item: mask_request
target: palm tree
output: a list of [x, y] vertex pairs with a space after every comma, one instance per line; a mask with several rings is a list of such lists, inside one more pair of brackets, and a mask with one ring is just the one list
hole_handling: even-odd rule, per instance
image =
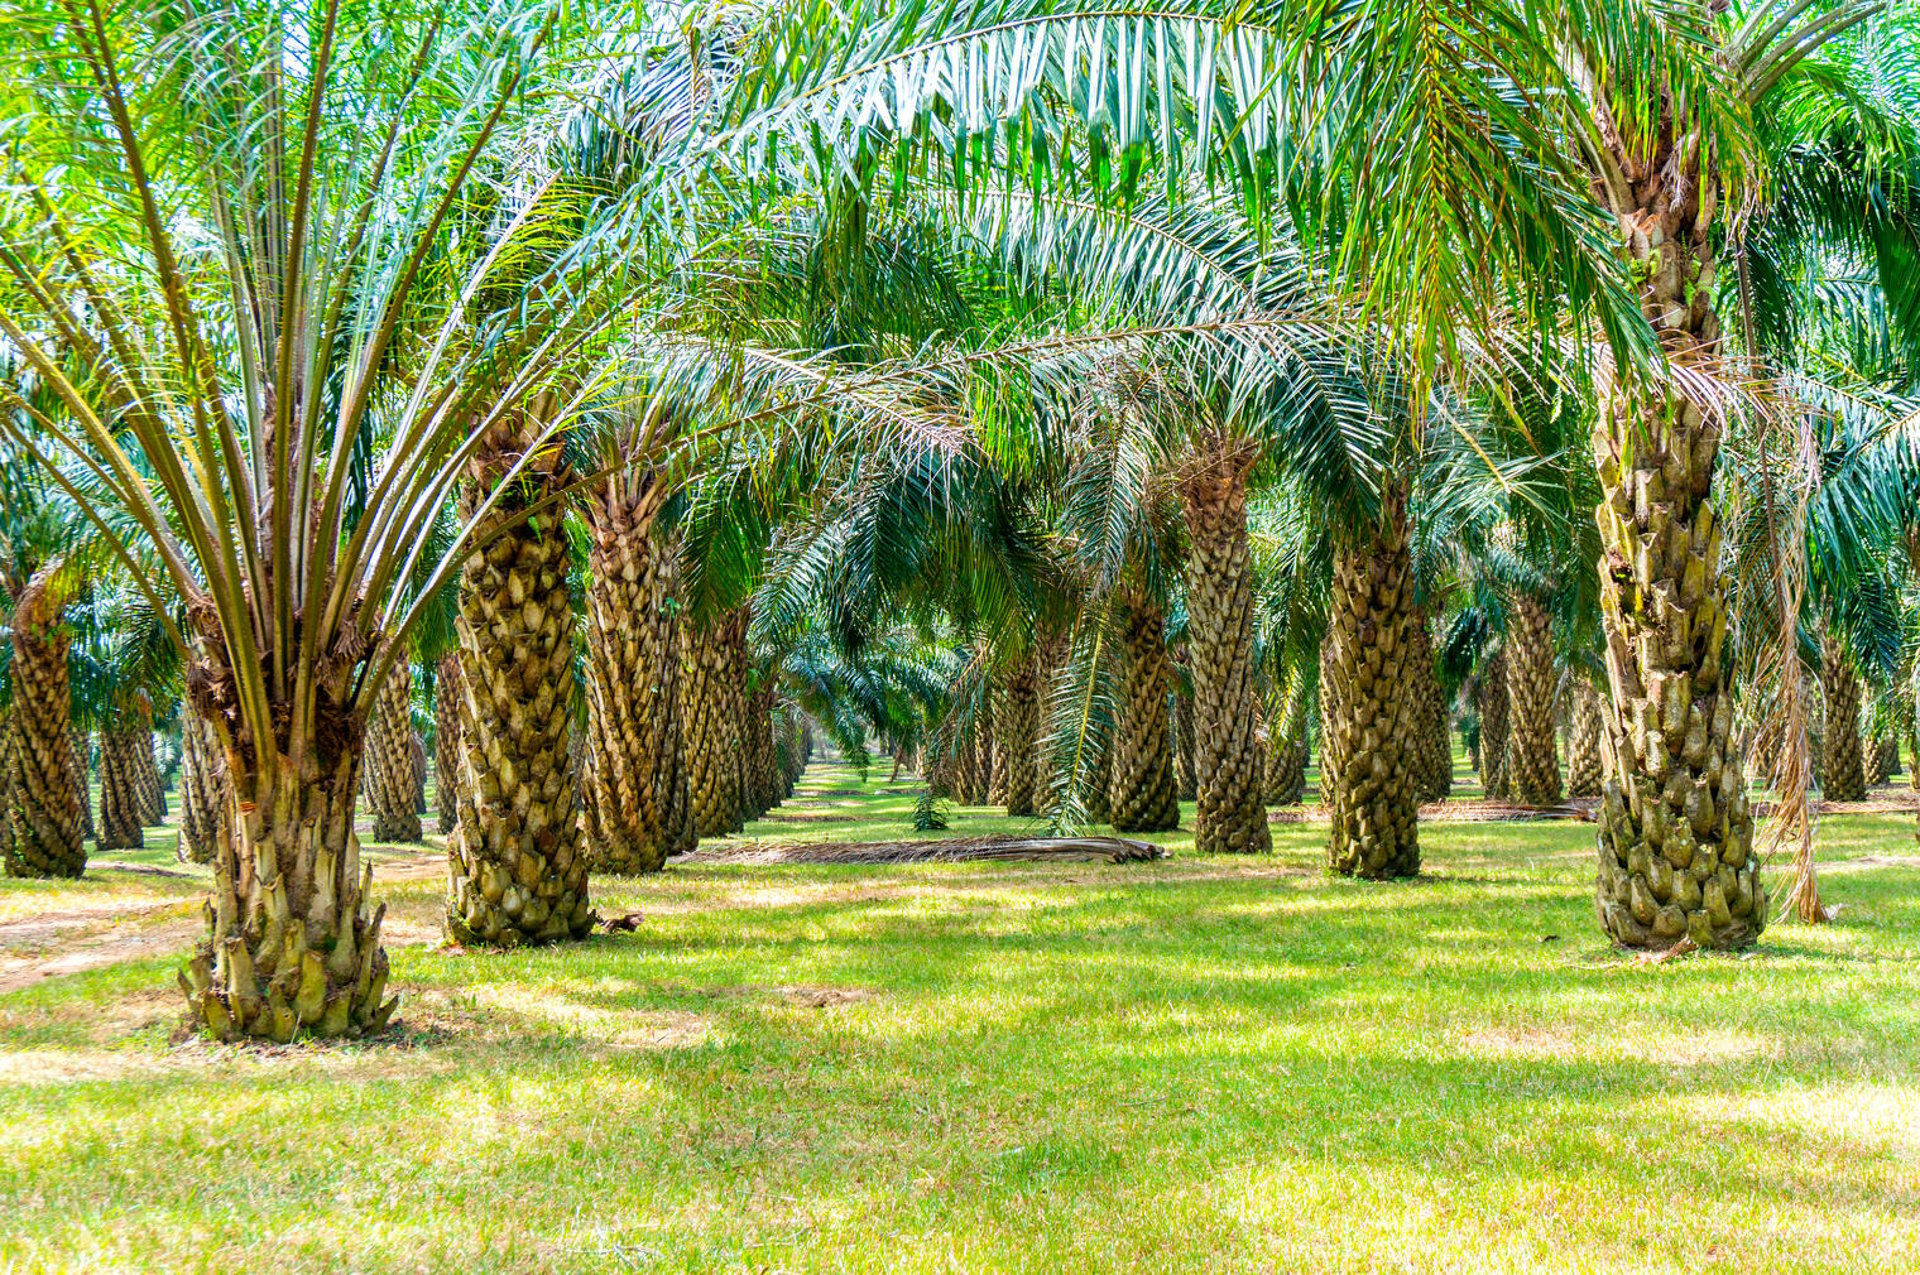
[[1582, 678], [1575, 678], [1574, 697], [1570, 713], [1568, 755], [1568, 795], [1577, 798], [1600, 796], [1602, 779], [1601, 741], [1602, 727], [1601, 708], [1594, 688]]
[[1508, 615], [1506, 673], [1509, 711], [1508, 780], [1513, 797], [1522, 805], [1545, 806], [1560, 802], [1562, 791], [1554, 716], [1555, 693], [1558, 683], [1548, 605], [1530, 591], [1514, 596]]
[[[82, 505], [117, 558], [136, 540], [155, 554], [188, 619], [170, 634], [189, 655], [188, 698], [219, 736], [235, 798], [231, 852], [216, 857], [208, 936], [183, 973], [193, 1019], [217, 1037], [360, 1034], [381, 1029], [395, 1008], [352, 818], [367, 720], [431, 589], [409, 587], [419, 573], [436, 587], [473, 559], [472, 611], [543, 634], [560, 609], [536, 564], [543, 509], [520, 496], [558, 475], [543, 463], [566, 415], [548, 413], [557, 387], [576, 383], [599, 340], [624, 313], [635, 254], [600, 250], [635, 224], [621, 209], [590, 209], [568, 252], [541, 257], [537, 193], [495, 200], [544, 107], [543, 76], [571, 60], [555, 48], [578, 34], [535, 5], [501, 4], [481, 14], [380, 11], [342, 0], [312, 10], [276, 4], [222, 14], [218, 48], [139, 4], [76, 23], [50, 16], [42, 36], [59, 54], [34, 65], [35, 104], [9, 156], [17, 171], [0, 219], [1, 331], [61, 407], [33, 415], [42, 445], [5, 417], [0, 427]], [[475, 632], [469, 699], [520, 716], [519, 686], [492, 680], [491, 647]], [[448, 553], [426, 555], [432, 525], [466, 473], [484, 480]], [[521, 822], [497, 853], [519, 857], [574, 834]], [[497, 862], [467, 834], [461, 861], [506, 897]], [[584, 928], [584, 898], [559, 907], [569, 933]], [[467, 755], [485, 764], [490, 744], [476, 726]], [[530, 626], [524, 591], [530, 581], [541, 613]], [[505, 268], [541, 258], [530, 277]], [[66, 375], [69, 352], [89, 375]]]
[[1860, 727], [1861, 683], [1843, 644], [1828, 633], [1821, 642], [1820, 680], [1825, 703], [1825, 732], [1822, 773], [1823, 794], [1830, 801], [1863, 801], [1867, 795]]

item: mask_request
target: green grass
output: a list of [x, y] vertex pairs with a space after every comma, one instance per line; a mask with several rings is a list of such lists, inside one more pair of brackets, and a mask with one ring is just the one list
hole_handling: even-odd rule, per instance
[[[83, 916], [35, 958], [114, 941], [147, 944], [128, 955], [0, 994], [0, 1268], [295, 1270], [1480, 1270], [1589, 1271], [1911, 1270], [1920, 1267], [1920, 864], [1911, 817], [1850, 816], [1823, 824], [1824, 893], [1845, 907], [1835, 927], [1775, 926], [1752, 954], [1640, 966], [1606, 949], [1591, 918], [1591, 828], [1573, 824], [1428, 826], [1423, 880], [1381, 886], [1327, 878], [1316, 826], [1277, 826], [1271, 859], [1196, 858], [1184, 832], [1160, 865], [678, 868], [650, 881], [595, 880], [600, 911], [644, 913], [637, 933], [511, 956], [433, 950], [440, 892], [429, 855], [396, 849], [382, 868], [403, 1028], [391, 1042], [265, 1050], [168, 1044], [178, 1016], [170, 981], [203, 878], [160, 849], [103, 858], [81, 883], [0, 883], [0, 924], [53, 912]], [[801, 797], [749, 835], [860, 840], [909, 837], [912, 788], [816, 766]], [[1024, 825], [966, 809], [953, 834]], [[26, 959], [32, 945], [0, 937], [0, 958]]]

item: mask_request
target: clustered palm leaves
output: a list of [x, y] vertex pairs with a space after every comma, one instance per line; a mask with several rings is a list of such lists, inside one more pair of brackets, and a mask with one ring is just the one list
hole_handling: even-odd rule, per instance
[[[163, 722], [184, 757], [183, 851], [213, 864], [208, 936], [180, 977], [194, 1020], [219, 1037], [366, 1034], [395, 1010], [354, 816], [363, 793], [379, 838], [417, 839], [429, 735], [449, 854], [448, 935], [491, 947], [578, 939], [592, 927], [591, 872], [644, 873], [780, 803], [820, 732], [862, 766], [876, 743], [941, 797], [1052, 821], [1168, 830], [1190, 785], [1200, 851], [1269, 850], [1268, 804], [1298, 800], [1317, 743], [1332, 870], [1369, 878], [1419, 872], [1419, 804], [1447, 796], [1458, 717], [1492, 794], [1539, 806], [1562, 800], [1561, 717], [1575, 795], [1598, 798], [1599, 921], [1624, 946], [1741, 946], [1768, 920], [1748, 782], [1774, 787], [1803, 862], [1793, 895], [1812, 918], [1806, 671], [1827, 677], [1828, 796], [1861, 746], [1847, 678], [1870, 687], [1869, 738], [1913, 731], [1920, 491], [1920, 104], [1912, 16], [1879, 0], [1726, 6], [1610, 1], [1101, 6], [1048, 0], [759, 6], [696, 16], [506, 0], [435, 5], [68, 0], [6, 17], [6, 199], [0, 207], [0, 590], [11, 638], [0, 740], [10, 870], [80, 872], [88, 775], [72, 731], [96, 729], [116, 794]], [[114, 694], [74, 710], [87, 667], [110, 669]]]

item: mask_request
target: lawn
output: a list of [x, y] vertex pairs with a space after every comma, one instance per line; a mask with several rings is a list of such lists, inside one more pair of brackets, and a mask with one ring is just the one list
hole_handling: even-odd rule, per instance
[[[378, 1043], [259, 1050], [175, 1042], [177, 957], [194, 935], [202, 872], [173, 864], [168, 834], [150, 831], [148, 851], [101, 857], [81, 883], [0, 882], [0, 1268], [300, 1270], [1474, 1270], [1589, 1271], [1913, 1270], [1920, 1267], [1920, 865], [1911, 815], [1831, 817], [1822, 827], [1825, 896], [1844, 907], [1834, 927], [1774, 926], [1754, 952], [1641, 965], [1606, 948], [1591, 917], [1591, 827], [1574, 823], [1429, 825], [1422, 834], [1428, 876], [1387, 886], [1329, 879], [1314, 825], [1277, 825], [1271, 859], [1196, 858], [1184, 833], [1160, 864], [677, 868], [649, 881], [595, 880], [601, 914], [642, 913], [636, 930], [564, 948], [499, 955], [438, 950], [439, 862], [430, 851], [380, 851], [400, 1026]], [[910, 836], [911, 788], [816, 765], [794, 800], [748, 835], [857, 840]], [[982, 812], [958, 811], [955, 834], [1013, 827]]]

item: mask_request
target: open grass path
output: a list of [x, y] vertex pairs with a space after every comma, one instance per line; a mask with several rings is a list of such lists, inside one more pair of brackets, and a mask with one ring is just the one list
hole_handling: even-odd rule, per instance
[[[378, 848], [401, 1025], [387, 1041], [263, 1050], [175, 1043], [174, 967], [193, 935], [203, 870], [176, 865], [161, 833], [146, 852], [101, 857], [79, 883], [0, 881], [0, 1269], [412, 1270], [1905, 1271], [1920, 1269], [1920, 869], [1909, 815], [1846, 815], [1822, 823], [1823, 894], [1844, 907], [1835, 927], [1775, 926], [1752, 954], [1640, 966], [1606, 949], [1591, 918], [1591, 828], [1576, 824], [1437, 824], [1422, 832], [1428, 876], [1387, 886], [1328, 879], [1316, 826], [1278, 825], [1271, 859], [1196, 858], [1188, 832], [1166, 835], [1172, 859], [1131, 865], [681, 866], [648, 881], [595, 880], [601, 913], [641, 912], [638, 930], [559, 949], [496, 955], [438, 949], [441, 882], [433, 849]], [[912, 787], [816, 765], [798, 798], [748, 831], [753, 838], [859, 841], [911, 836]], [[954, 835], [1024, 830], [1027, 823], [961, 810]]]

